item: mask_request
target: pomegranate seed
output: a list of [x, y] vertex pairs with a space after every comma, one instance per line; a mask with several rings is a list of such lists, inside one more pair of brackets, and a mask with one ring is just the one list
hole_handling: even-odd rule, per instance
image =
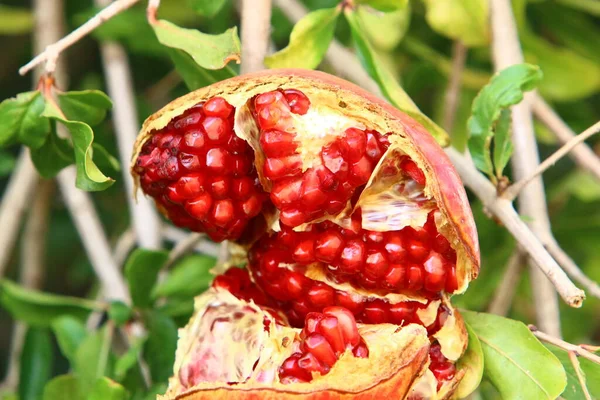
[[455, 375], [456, 371], [455, 365], [450, 362], [446, 361], [447, 362], [436, 363], [432, 363], [429, 368], [431, 370], [438, 381], [438, 391], [440, 386], [441, 381], [448, 381], [453, 379]]
[[361, 341], [361, 343], [356, 346], [353, 351], [353, 355], [356, 357], [361, 358], [367, 358], [369, 354], [369, 352], [368, 348], [365, 343]]
[[339, 355], [345, 351], [346, 347], [340, 326], [339, 327], [338, 319], [334, 316], [324, 316], [318, 323], [316, 328], [317, 332], [321, 334], [330, 345], [334, 352], [334, 353]]
[[246, 176], [241, 178], [234, 179], [232, 182], [231, 192], [234, 199], [243, 200], [247, 199], [253, 192], [254, 186], [254, 182], [251, 178]]
[[270, 195], [271, 199], [276, 207], [281, 208], [292, 204], [300, 198], [300, 190], [302, 183], [301, 178], [291, 178], [284, 181], [277, 182], [273, 187]]
[[359, 271], [361, 266], [363, 265], [365, 252], [365, 245], [362, 241], [356, 240], [351, 240], [346, 242], [346, 244], [342, 251], [340, 258], [340, 262], [339, 266], [342, 272], [347, 273], [355, 273]]
[[440, 343], [436, 342], [437, 343], [433, 343], [430, 347], [429, 353], [431, 360], [432, 363], [441, 363], [447, 361], [446, 357], [442, 355]]
[[321, 309], [329, 305], [333, 304], [334, 294], [334, 290], [326, 284], [318, 282], [313, 285], [309, 290], [307, 294], [309, 300], [312, 305], [317, 308]]
[[230, 182], [228, 178], [222, 176], [214, 178], [210, 184], [210, 189], [212, 194], [215, 199], [224, 199], [229, 196]]
[[204, 134], [199, 130], [192, 130], [184, 135], [184, 141], [187, 146], [194, 149], [201, 149], [204, 147], [206, 139]]
[[304, 290], [304, 287], [306, 283], [306, 278], [301, 274], [294, 272], [290, 271], [287, 275], [286, 284], [286, 288], [288, 293], [291, 298], [300, 298]]
[[315, 256], [318, 260], [323, 262], [332, 263], [340, 254], [342, 250], [344, 244], [342, 234], [334, 230], [330, 230], [325, 232], [319, 236], [315, 243]]
[[364, 153], [366, 149], [366, 136], [365, 132], [355, 128], [350, 128], [345, 131], [344, 139], [340, 143], [340, 149], [345, 159], [349, 162], [353, 163], [358, 161], [362, 158]]
[[304, 213], [297, 209], [289, 209], [287, 210], [283, 210], [280, 215], [280, 222], [285, 225], [290, 226], [297, 226], [305, 222], [307, 217]]
[[217, 174], [223, 174], [232, 169], [231, 161], [229, 153], [225, 150], [221, 148], [213, 148], [208, 151], [206, 155], [206, 166], [212, 173]]
[[310, 373], [300, 367], [298, 362], [302, 355], [301, 353], [294, 353], [283, 362], [279, 370], [280, 380], [284, 383], [292, 383], [296, 381], [291, 379], [296, 379], [302, 382], [306, 382], [311, 381], [312, 377]]
[[322, 149], [321, 154], [321, 158], [323, 163], [332, 173], [337, 174], [347, 172], [349, 168], [348, 163], [343, 157], [341, 151], [340, 147], [337, 142], [333, 142]]
[[226, 120], [216, 117], [206, 117], [202, 123], [203, 128], [206, 133], [208, 138], [215, 143], [222, 144], [227, 143], [232, 132], [231, 128]]
[[360, 337], [354, 316], [351, 311], [343, 307], [330, 306], [332, 307], [327, 307], [323, 310], [323, 314], [326, 315], [335, 317], [338, 323], [343, 339], [344, 343], [354, 346], [359, 345]]
[[360, 299], [355, 299], [350, 293], [338, 291], [336, 294], [336, 299], [335, 304], [340, 306], [348, 310], [355, 315], [357, 315], [361, 313], [364, 307], [364, 305]]
[[262, 205], [262, 201], [258, 194], [253, 194], [241, 204], [241, 209], [244, 215], [248, 218], [252, 218], [256, 216], [260, 213]]
[[298, 366], [309, 373], [314, 372], [318, 372], [323, 375], [329, 372], [330, 368], [328, 366], [324, 365], [318, 360], [316, 356], [309, 352], [302, 356], [298, 361]]
[[266, 158], [263, 171], [266, 178], [273, 180], [278, 180], [287, 177], [296, 176], [301, 172], [302, 166], [302, 160], [299, 154], [295, 154], [290, 156], [279, 158]]
[[383, 253], [379, 251], [375, 251], [367, 256], [364, 269], [363, 274], [367, 277], [374, 280], [378, 279], [384, 276], [388, 269], [388, 262], [386, 258]]
[[402, 289], [405, 285], [406, 269], [404, 265], [392, 264], [391, 267], [387, 273], [384, 278], [384, 286], [391, 289]]
[[196, 196], [203, 190], [202, 185], [204, 178], [204, 176], [200, 174], [189, 174], [191, 175], [181, 177], [176, 185], [176, 190], [179, 195], [186, 199], [190, 199]]
[[203, 193], [194, 199], [187, 202], [185, 206], [185, 209], [189, 215], [199, 220], [204, 219], [208, 213], [212, 205], [212, 198], [208, 193]]
[[423, 277], [424, 273], [422, 268], [418, 265], [413, 264], [408, 267], [407, 284], [407, 288], [410, 290], [416, 291], [420, 290], [423, 286]]
[[394, 304], [389, 307], [389, 311], [391, 322], [398, 325], [405, 325], [410, 323], [413, 321], [415, 314], [415, 307], [411, 304], [407, 302], [400, 303]]
[[295, 248], [293, 254], [293, 260], [302, 264], [309, 264], [315, 260], [314, 249], [314, 241], [311, 239], [307, 239], [300, 242]]
[[446, 282], [445, 291], [449, 293], [451, 293], [457, 290], [458, 288], [458, 279], [456, 275], [456, 269], [455, 265], [452, 265], [451, 267], [446, 270]]
[[388, 237], [385, 244], [385, 249], [388, 255], [390, 262], [395, 263], [400, 263], [404, 261], [406, 257], [407, 252], [404, 245], [401, 235], [399, 233], [393, 232]]
[[401, 162], [400, 167], [405, 172], [416, 182], [421, 185], [425, 185], [426, 182], [424, 173], [421, 171], [413, 161], [409, 159], [406, 159]]
[[295, 153], [297, 145], [294, 141], [294, 136], [290, 133], [277, 130], [269, 130], [262, 133], [260, 137], [260, 141], [261, 147], [267, 157], [279, 157], [288, 156]]
[[217, 226], [223, 227], [230, 223], [233, 219], [234, 215], [233, 214], [234, 210], [233, 205], [231, 200], [219, 200], [214, 204], [212, 215], [212, 219]]
[[445, 286], [445, 278], [446, 272], [444, 266], [444, 260], [441, 255], [435, 252], [431, 252], [429, 256], [423, 265], [425, 272], [424, 285], [426, 290], [433, 292], [437, 292], [443, 290]]
[[365, 306], [363, 313], [364, 313], [365, 319], [366, 322], [372, 324], [378, 324], [387, 322], [389, 317], [387, 311], [382, 303], [383, 302], [373, 301]]
[[297, 114], [302, 115], [306, 114], [310, 106], [310, 102], [306, 95], [300, 91], [295, 89], [285, 89], [283, 93], [291, 109], [291, 112]]
[[[184, 130], [190, 127], [199, 123], [203, 115], [199, 112], [193, 112], [189, 114], [184, 114], [184, 115], [176, 119], [173, 126], [176, 130]], [[162, 147], [162, 146], [159, 142], [159, 146]]]
[[217, 117], [223, 119], [228, 118], [232, 113], [234, 109], [226, 100], [220, 97], [213, 97], [204, 104], [203, 108], [205, 115], [213, 117]]

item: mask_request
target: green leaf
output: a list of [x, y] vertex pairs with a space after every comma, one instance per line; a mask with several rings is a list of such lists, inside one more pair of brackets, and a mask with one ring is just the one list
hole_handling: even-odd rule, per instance
[[146, 326], [148, 330], [148, 338], [144, 347], [144, 358], [147, 362], [150, 369], [153, 382], [166, 382], [172, 374], [177, 344], [177, 327], [174, 321], [170, 318], [158, 312], [153, 312], [147, 316]]
[[23, 348], [20, 359], [19, 399], [22, 400], [36, 400], [41, 398], [45, 385], [51, 376], [53, 359], [51, 338], [49, 331], [45, 329], [35, 328], [29, 328], [26, 334]]
[[81, 121], [93, 127], [103, 121], [106, 116], [107, 111], [112, 108], [112, 102], [106, 94], [98, 90], [86, 90], [84, 91], [77, 91], [65, 92], [58, 94], [59, 106], [68, 120], [73, 121]]
[[85, 319], [91, 311], [102, 309], [101, 303], [85, 299], [49, 294], [37, 291], [26, 289], [8, 280], [0, 280], [0, 304], [8, 311], [12, 314], [13, 318], [34, 326], [47, 327], [57, 318], [65, 315], [69, 315], [81, 320]]
[[116, 172], [118, 172], [122, 169], [118, 160], [118, 159], [111, 155], [104, 147], [96, 143], [92, 143], [93, 155], [93, 159], [96, 164], [100, 167], [104, 169], [111, 169]]
[[124, 387], [110, 379], [106, 377], [102, 377], [96, 381], [91, 391], [87, 396], [87, 400], [126, 400], [128, 396], [127, 392]]
[[62, 353], [71, 363], [75, 363], [75, 357], [77, 350], [84, 339], [88, 335], [84, 325], [80, 320], [67, 315], [55, 319], [51, 325], [53, 331], [57, 339], [58, 344]]
[[222, 8], [227, 1], [228, 0], [187, 0], [187, 2], [196, 12], [202, 16], [207, 17], [212, 17], [216, 15]]
[[15, 157], [8, 153], [9, 152], [1, 151], [0, 149], [0, 178], [10, 175], [15, 166], [16, 162]]
[[99, 169], [93, 161], [92, 156], [92, 144], [94, 137], [91, 127], [84, 122], [67, 120], [55, 106], [48, 105], [45, 110], [43, 115], [48, 117], [61, 123], [68, 129], [71, 134], [74, 147], [75, 157], [77, 170], [76, 185], [78, 188], [86, 191], [98, 191], [105, 190], [113, 184], [114, 180], [105, 176]]
[[185, 299], [175, 298], [169, 300], [159, 308], [159, 311], [165, 315], [175, 318], [183, 317], [188, 316], [189, 318], [193, 314], [194, 306], [194, 300], [189, 298]]
[[[567, 400], [577, 400], [585, 398], [582, 388], [576, 373], [575, 368], [569, 359], [568, 352], [553, 345], [546, 344], [546, 346], [559, 360], [565, 369], [567, 378], [567, 386], [561, 397]], [[577, 357], [580, 364], [581, 370], [586, 380], [586, 385], [592, 398], [596, 399], [600, 398], [600, 365], [593, 362], [582, 357]]]
[[297, 68], [314, 69], [320, 64], [327, 50], [335, 32], [336, 23], [341, 11], [339, 7], [334, 8], [320, 9], [306, 14], [294, 27], [291, 33], [289, 45], [285, 48], [272, 55], [265, 58], [264, 63], [270, 68]]
[[466, 327], [468, 334], [468, 346], [465, 352], [457, 363], [457, 369], [466, 371], [464, 376], [459, 385], [456, 393], [458, 398], [466, 398], [479, 387], [483, 375], [484, 367], [484, 361], [483, 352], [480, 341], [470, 326], [466, 323]]
[[[542, 77], [542, 73], [538, 66], [527, 64], [519, 64], [507, 68], [494, 76], [488, 84], [479, 93], [473, 102], [472, 115], [468, 122], [470, 136], [468, 146], [477, 168], [493, 177], [494, 171], [490, 151], [495, 128], [501, 115], [502, 109], [518, 103], [523, 99], [523, 92], [531, 90], [538, 84]], [[497, 158], [501, 161], [503, 154], [499, 154]], [[505, 127], [501, 124], [501, 128]]]
[[116, 326], [121, 326], [130, 320], [133, 313], [133, 310], [126, 304], [121, 301], [114, 301], [110, 303], [110, 307], [108, 311], [108, 315], [111, 320], [115, 322]]
[[31, 11], [25, 8], [17, 7], [13, 7], [5, 5], [0, 5], [0, 35], [15, 35], [24, 34], [30, 32], [33, 26], [34, 21]]
[[345, 15], [350, 25], [353, 39], [360, 59], [363, 65], [371, 77], [376, 81], [385, 97], [396, 107], [416, 120], [424, 126], [432, 135], [440, 145], [445, 146], [449, 145], [449, 137], [447, 133], [421, 112], [399, 84], [393, 75], [378, 58], [370, 44], [364, 35], [359, 18], [351, 9], [345, 9]]
[[39, 91], [33, 91], [18, 94], [17, 97], [4, 100], [0, 105], [0, 146], [5, 146], [18, 141], [32, 148], [39, 148], [45, 141], [50, 129], [49, 121], [42, 115], [45, 105], [44, 99]]
[[55, 177], [62, 169], [74, 163], [75, 159], [73, 152], [73, 148], [68, 141], [59, 137], [56, 132], [56, 124], [53, 120], [51, 131], [43, 145], [40, 148], [31, 150], [30, 154], [32, 161], [38, 172], [41, 176], [47, 179]]
[[462, 311], [463, 316], [481, 342], [485, 363], [484, 376], [489, 379], [505, 399], [555, 399], [564, 391], [567, 381], [565, 371], [557, 358], [537, 340], [523, 323], [494, 315], [467, 311]]
[[384, 12], [393, 11], [403, 8], [409, 5], [409, 0], [357, 0], [354, 2], [358, 5], [365, 5]]
[[188, 54], [180, 50], [169, 48], [167, 48], [169, 55], [174, 64], [177, 71], [181, 76], [189, 90], [194, 90], [232, 77], [237, 74], [228, 66], [218, 70], [211, 70], [203, 68], [196, 63]]
[[141, 353], [144, 344], [147, 338], [146, 336], [139, 338], [137, 338], [131, 342], [127, 351], [127, 352], [117, 359], [114, 371], [115, 377], [118, 381], [122, 381], [126, 376], [129, 370], [135, 366]]
[[503, 174], [503, 171], [511, 157], [513, 152], [513, 146], [510, 132], [511, 122], [511, 113], [509, 109], [502, 109], [494, 130], [495, 135], [494, 138], [494, 147], [493, 152], [495, 169], [497, 178], [501, 178]]
[[188, 29], [179, 27], [165, 20], [160, 20], [152, 25], [159, 41], [165, 46], [181, 50], [189, 54], [199, 66], [208, 69], [219, 69], [224, 67], [232, 60], [239, 62], [241, 49], [236, 27], [231, 28], [222, 34], [216, 35], [206, 34], [194, 29]]
[[454, 40], [459, 40], [468, 46], [484, 46], [489, 44], [491, 35], [490, 33], [488, 0], [423, 0], [426, 7], [426, 19], [431, 28], [440, 34], [448, 37]]
[[600, 16], [600, 3], [596, 0], [557, 0], [557, 2], [562, 4], [588, 13], [595, 16]]
[[76, 351], [75, 357], [75, 361], [71, 366], [80, 380], [82, 390], [87, 393], [91, 390], [97, 380], [102, 377], [112, 375], [114, 360], [111, 350], [111, 344], [113, 331], [112, 327], [107, 324], [103, 328], [92, 333], [85, 337]]
[[43, 394], [43, 400], [83, 400], [84, 396], [80, 386], [79, 380], [72, 374], [58, 376], [53, 379], [45, 386]]
[[174, 296], [172, 297], [193, 297], [201, 293], [207, 289], [213, 279], [213, 275], [208, 271], [217, 263], [215, 258], [203, 255], [191, 255], [184, 258], [173, 267], [166, 279], [155, 287], [152, 293], [153, 298]]
[[151, 292], [157, 280], [159, 271], [168, 259], [168, 251], [156, 251], [141, 249], [136, 249], [130, 256], [127, 261], [125, 267], [125, 275], [127, 279], [130, 290], [132, 301], [134, 305], [143, 308], [152, 305]]
[[398, 45], [405, 35], [409, 27], [411, 18], [411, 9], [407, 2], [407, 6], [395, 11], [384, 13], [378, 12], [374, 12], [368, 8], [360, 7], [357, 10], [364, 32], [367, 37], [369, 42], [375, 47], [383, 51], [392, 51]]

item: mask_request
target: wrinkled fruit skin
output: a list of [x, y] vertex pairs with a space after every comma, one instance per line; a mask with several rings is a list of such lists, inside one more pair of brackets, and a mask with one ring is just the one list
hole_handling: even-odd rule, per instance
[[161, 211], [176, 225], [207, 234], [215, 241], [237, 240], [248, 253], [246, 269], [231, 268], [215, 278], [211, 289], [196, 301], [196, 312], [180, 341], [175, 369], [166, 398], [384, 398], [450, 398], [466, 372], [456, 369], [456, 362], [466, 348], [466, 330], [459, 315], [449, 302], [450, 295], [464, 291], [469, 281], [477, 276], [479, 263], [477, 236], [465, 191], [448, 158], [427, 132], [411, 118], [351, 84], [317, 71], [277, 70], [227, 80], [177, 99], [147, 120], [136, 144], [132, 173], [144, 192], [154, 198]]

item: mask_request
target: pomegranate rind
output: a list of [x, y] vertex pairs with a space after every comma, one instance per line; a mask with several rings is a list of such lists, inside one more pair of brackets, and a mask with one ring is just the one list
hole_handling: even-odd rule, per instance
[[[145, 122], [134, 147], [133, 158], [133, 167], [143, 145], [154, 132], [163, 128], [174, 118], [196, 104], [216, 96], [221, 96], [237, 109], [245, 105], [249, 99], [258, 94], [274, 90], [292, 88], [300, 90], [308, 96], [313, 104], [323, 103], [342, 110], [344, 114], [358, 123], [381, 132], [393, 132], [405, 145], [402, 149], [417, 165], [425, 174], [427, 183], [426, 192], [435, 199], [443, 217], [439, 229], [451, 242], [458, 255], [457, 274], [459, 281], [459, 292], [465, 291], [468, 281], [478, 276], [480, 257], [477, 233], [466, 193], [459, 177], [449, 159], [431, 135], [417, 122], [410, 117], [374, 95], [351, 83], [322, 72], [296, 69], [281, 69], [279, 70], [268, 70], [229, 79], [197, 90], [175, 100], [148, 118]], [[235, 129], [237, 135], [248, 140], [236, 125]], [[137, 183], [136, 172], [131, 170]], [[260, 152], [256, 156], [260, 163]]]

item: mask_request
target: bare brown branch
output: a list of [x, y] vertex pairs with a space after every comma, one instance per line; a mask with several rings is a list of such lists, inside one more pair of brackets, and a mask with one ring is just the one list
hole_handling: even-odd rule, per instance
[[271, 9], [271, 0], [241, 0], [241, 34], [242, 54], [241, 73], [255, 72], [264, 69], [264, 59], [267, 54], [269, 48]]
[[585, 378], [579, 361], [576, 353], [570, 350], [568, 353], [571, 364], [572, 364], [578, 378], [579, 382], [584, 394], [586, 400], [592, 400], [592, 398], [587, 387]]
[[446, 91], [444, 102], [443, 128], [452, 135], [456, 114], [460, 99], [461, 80], [465, 65], [467, 53], [467, 48], [462, 42], [458, 40], [454, 42], [453, 49], [452, 70]]
[[573, 352], [577, 355], [585, 358], [595, 363], [600, 365], [600, 356], [592, 353], [580, 346], [566, 342], [563, 340], [555, 337], [537, 329], [538, 328], [534, 326], [529, 324], [529, 328], [534, 335], [540, 340], [558, 347], [566, 351]]

